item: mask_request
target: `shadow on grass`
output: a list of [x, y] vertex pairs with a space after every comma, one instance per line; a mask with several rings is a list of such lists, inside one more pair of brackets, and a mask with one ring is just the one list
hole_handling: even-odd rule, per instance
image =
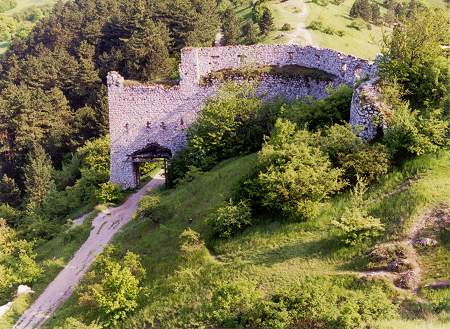
[[332, 260], [334, 254], [341, 249], [339, 242], [334, 238], [326, 238], [318, 240], [308, 241], [300, 241], [296, 243], [282, 246], [265, 251], [252, 256], [251, 260], [256, 264], [269, 266], [295, 259], [318, 259], [325, 260], [329, 259]]

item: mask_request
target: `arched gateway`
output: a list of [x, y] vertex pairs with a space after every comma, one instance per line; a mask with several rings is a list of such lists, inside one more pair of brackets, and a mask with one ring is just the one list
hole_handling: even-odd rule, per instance
[[[125, 188], [136, 188], [139, 178], [136, 168], [139, 161], [143, 161], [143, 154], [150, 154], [149, 150], [167, 150], [163, 158], [167, 158], [186, 144], [186, 129], [195, 120], [205, 101], [216, 93], [223, 78], [240, 79], [249, 71], [259, 72], [258, 93], [266, 99], [281, 96], [289, 100], [299, 99], [309, 96], [320, 98], [327, 96], [327, 88], [345, 84], [355, 88], [356, 82], [362, 79], [370, 81], [376, 77], [376, 67], [368, 61], [331, 50], [293, 45], [255, 45], [202, 48], [186, 48], [181, 51], [180, 80], [178, 85], [169, 87], [161, 85], [147, 85], [126, 82], [117, 72], [111, 72], [108, 76], [108, 90], [111, 151], [111, 181]], [[355, 89], [352, 103], [350, 124], [363, 126], [362, 136], [371, 138], [378, 128], [370, 118], [379, 114], [376, 108], [362, 100], [361, 93], [372, 87], [366, 84]]]

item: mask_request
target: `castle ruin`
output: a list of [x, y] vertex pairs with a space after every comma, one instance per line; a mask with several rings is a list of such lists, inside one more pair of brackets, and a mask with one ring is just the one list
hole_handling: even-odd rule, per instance
[[[236, 46], [201, 48], [186, 48], [181, 51], [181, 62], [179, 68], [180, 80], [178, 85], [172, 86], [136, 84], [128, 83], [117, 72], [111, 72], [107, 78], [108, 87], [111, 159], [111, 181], [120, 185], [124, 188], [134, 188], [138, 183], [139, 156], [151, 151], [164, 153], [160, 156], [167, 157], [184, 147], [186, 140], [186, 130], [195, 120], [206, 100], [216, 94], [221, 82], [214, 78], [214, 73], [254, 67], [261, 68], [268, 67], [274, 70], [275, 74], [265, 73], [259, 77], [257, 92], [266, 100], [282, 96], [288, 100], [300, 99], [309, 96], [319, 99], [327, 96], [327, 88], [345, 84], [355, 89], [350, 110], [350, 123], [354, 126], [361, 126], [360, 135], [368, 140], [376, 135], [379, 124], [374, 123], [373, 117], [379, 115], [377, 108], [362, 100], [360, 93], [367, 91], [367, 82], [355, 88], [358, 81], [373, 81], [376, 77], [376, 66], [368, 61], [328, 49], [323, 49], [293, 45], [254, 45], [252, 46]], [[295, 75], [278, 73], [280, 68], [289, 73], [290, 69], [305, 73]], [[161, 150], [154, 150], [155, 146], [160, 146]]]

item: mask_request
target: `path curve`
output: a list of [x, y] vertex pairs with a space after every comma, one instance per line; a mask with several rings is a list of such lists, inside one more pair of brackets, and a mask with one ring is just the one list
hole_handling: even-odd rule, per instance
[[161, 187], [164, 183], [164, 178], [158, 173], [153, 179], [137, 192], [133, 194], [120, 206], [101, 213], [93, 220], [90, 236], [75, 254], [73, 258], [26, 311], [16, 323], [13, 329], [31, 329], [40, 328], [48, 318], [52, 316], [56, 309], [64, 303], [71, 295], [75, 287], [79, 284], [80, 280], [87, 271], [97, 255], [100, 254], [113, 237], [125, 224], [129, 222], [133, 214], [136, 210], [140, 199], [149, 191]]
[[284, 3], [289, 6], [291, 5], [294, 7], [298, 4], [300, 8], [300, 12], [298, 16], [299, 21], [295, 28], [287, 35], [288, 39], [287, 44], [295, 44], [299, 43], [297, 39], [302, 39], [301, 45], [307, 45], [314, 46], [313, 38], [311, 32], [307, 29], [306, 24], [306, 19], [309, 14], [309, 9], [304, 0], [289, 0]]

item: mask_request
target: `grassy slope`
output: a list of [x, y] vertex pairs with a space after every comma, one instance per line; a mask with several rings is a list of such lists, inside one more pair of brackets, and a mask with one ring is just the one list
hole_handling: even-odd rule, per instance
[[[228, 161], [191, 183], [173, 190], [162, 192], [162, 205], [166, 207], [160, 214], [164, 219], [158, 226], [148, 221], [140, 220], [130, 223], [115, 241], [122, 251], [131, 250], [140, 254], [148, 273], [145, 285], [149, 289], [147, 295], [142, 302], [143, 308], [131, 317], [124, 327], [131, 328], [141, 327], [144, 320], [151, 320], [153, 315], [165, 315], [165, 327], [182, 327], [181, 318], [185, 322], [193, 316], [191, 308], [205, 301], [218, 282], [252, 282], [263, 292], [270, 292], [304, 275], [349, 275], [360, 269], [364, 261], [359, 250], [341, 247], [336, 239], [336, 232], [330, 225], [331, 220], [340, 214], [347, 198], [346, 194], [333, 198], [319, 218], [311, 222], [288, 223], [279, 218], [264, 222], [227, 241], [210, 241], [205, 220], [210, 213], [226, 201], [232, 194], [240, 179], [250, 171], [254, 162], [254, 155]], [[389, 174], [380, 184], [369, 191], [369, 199], [373, 200], [370, 207], [373, 214], [379, 215], [390, 228], [384, 239], [388, 240], [402, 235], [424, 210], [443, 202], [450, 203], [450, 150], [438, 156], [425, 156], [409, 162], [401, 169]], [[201, 233], [202, 238], [207, 240], [209, 249], [204, 260], [200, 260], [194, 266], [185, 264], [179, 254], [178, 236], [188, 226]], [[52, 328], [67, 316], [83, 317], [86, 322], [95, 318], [86, 309], [76, 305], [76, 298], [72, 297], [47, 326]], [[422, 322], [408, 322], [398, 320], [383, 324], [387, 327], [418, 328]], [[420, 178], [406, 190], [399, 189], [397, 193], [392, 194], [404, 181], [419, 174]], [[439, 324], [428, 321], [430, 328], [444, 328]], [[188, 219], [194, 219], [190, 225]]]
[[[345, 35], [341, 37], [336, 35], [329, 35], [319, 31], [310, 30], [315, 44], [320, 47], [330, 48], [367, 59], [374, 59], [376, 54], [380, 52], [380, 43], [382, 39], [383, 33], [389, 33], [389, 29], [378, 26], [372, 24], [370, 30], [366, 28], [359, 31], [347, 26], [353, 21], [349, 16], [349, 12], [354, 0], [346, 0], [340, 5], [335, 5], [331, 3], [326, 6], [322, 6], [312, 1], [306, 0], [306, 3], [309, 9], [309, 14], [306, 21], [306, 27], [314, 20], [322, 22], [325, 26], [329, 26], [335, 29], [344, 31]], [[270, 33], [264, 40], [265, 43], [283, 43], [288, 39], [283, 35], [287, 33], [279, 31], [280, 27], [285, 23], [288, 23], [295, 28], [297, 22], [296, 11], [300, 7], [288, 5], [278, 0], [270, 0], [268, 3], [274, 14], [276, 30]], [[442, 0], [427, 0], [423, 1], [426, 5], [434, 7], [445, 8], [445, 2]], [[381, 8], [382, 16], [386, 9]]]

